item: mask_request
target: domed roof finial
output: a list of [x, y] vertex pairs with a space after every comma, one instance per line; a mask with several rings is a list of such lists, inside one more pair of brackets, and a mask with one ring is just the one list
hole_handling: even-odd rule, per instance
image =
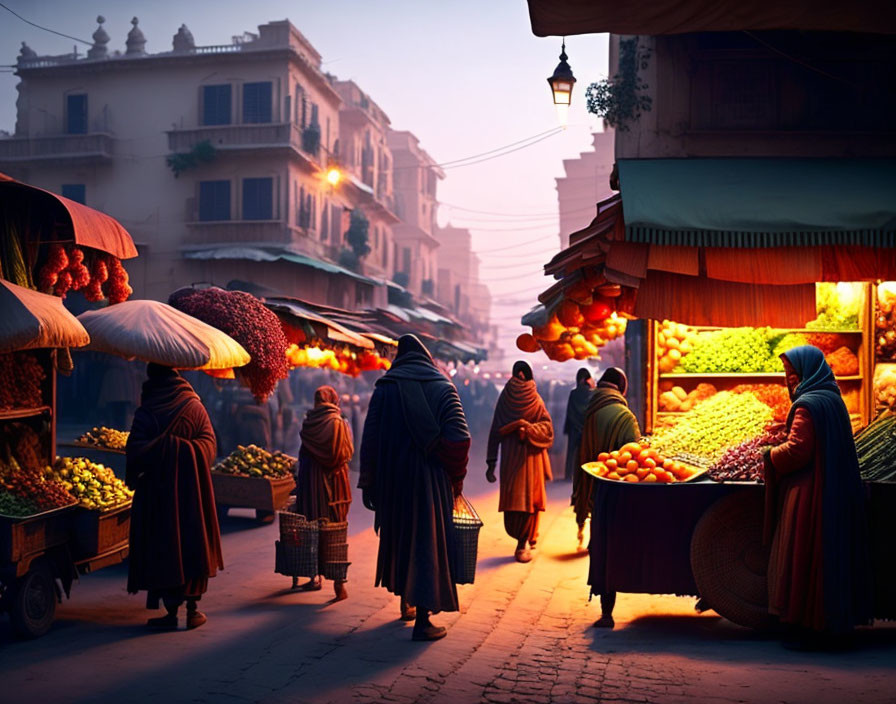
[[126, 45], [127, 46], [126, 55], [131, 56], [137, 56], [146, 54], [145, 49], [146, 39], [142, 31], [138, 26], [138, 18], [134, 17], [131, 21], [133, 27], [128, 34]]
[[192, 34], [185, 24], [182, 24], [173, 38], [173, 51], [176, 53], [185, 53], [193, 51], [195, 48], [195, 42]]
[[105, 19], [101, 14], [97, 18], [98, 27], [92, 36], [94, 41], [93, 47], [87, 51], [87, 58], [92, 59], [105, 58], [107, 54], [107, 44], [111, 40], [103, 25]]

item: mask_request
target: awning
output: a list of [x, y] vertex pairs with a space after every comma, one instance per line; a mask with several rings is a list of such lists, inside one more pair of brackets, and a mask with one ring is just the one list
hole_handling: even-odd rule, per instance
[[709, 159], [623, 159], [618, 162], [621, 193], [624, 204], [626, 241], [670, 246], [748, 248], [838, 246], [893, 247], [896, 243], [896, 159], [849, 159], [713, 158]]
[[370, 285], [377, 285], [377, 281], [337, 265], [317, 259], [304, 254], [281, 249], [265, 249], [252, 247], [235, 246], [231, 247], [184, 247], [184, 258], [194, 260], [245, 260], [261, 262], [285, 261], [305, 266], [329, 273], [346, 276]]
[[13, 180], [4, 174], [0, 174], [0, 216], [14, 216], [27, 215], [30, 224], [29, 231], [42, 233], [41, 240], [72, 240], [79, 245], [103, 251], [122, 259], [135, 258], [138, 253], [132, 238], [125, 228], [115, 219], [110, 216], [52, 192]]
[[82, 323], [64, 307], [61, 298], [41, 293], [0, 279], [0, 309], [3, 313], [0, 317], [0, 353], [39, 348], [83, 347], [90, 342], [90, 338]]
[[313, 311], [297, 299], [283, 298], [266, 298], [264, 304], [273, 311], [277, 313], [284, 313], [326, 327], [326, 336], [330, 341], [348, 344], [362, 349], [373, 349], [375, 346], [372, 340], [361, 334], [355, 332], [335, 321]]
[[645, 0], [638, 2], [620, 2], [616, 0], [528, 0], [532, 31], [537, 36], [557, 36], [611, 32], [626, 35], [655, 35], [713, 31], [769, 30], [782, 29], [882, 33], [896, 33], [896, 6], [889, 0], [858, 0], [851, 2], [836, 0], [790, 0], [776, 3], [763, 0]]

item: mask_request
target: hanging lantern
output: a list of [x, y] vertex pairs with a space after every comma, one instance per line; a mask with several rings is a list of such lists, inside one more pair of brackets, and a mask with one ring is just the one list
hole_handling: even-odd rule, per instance
[[562, 44], [561, 53], [559, 57], [560, 61], [553, 73], [547, 80], [551, 88], [553, 101], [557, 108], [561, 123], [565, 126], [568, 109], [571, 103], [571, 99], [573, 87], [576, 81], [571, 68], [567, 61], [568, 57], [565, 51], [565, 37]]

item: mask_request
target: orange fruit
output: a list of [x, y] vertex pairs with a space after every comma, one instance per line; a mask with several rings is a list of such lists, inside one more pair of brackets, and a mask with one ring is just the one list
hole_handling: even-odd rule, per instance
[[619, 480], [621, 478], [619, 474], [615, 472], [610, 472], [605, 476], [609, 479]]
[[609, 453], [605, 452], [601, 452], [597, 457], [598, 461], [605, 462], [610, 457]]
[[649, 469], [645, 468], [638, 468], [635, 473], [639, 480], [643, 480], [649, 473]]
[[628, 474], [623, 477], [623, 481], [630, 482], [639, 482], [639, 479], [636, 474]]
[[655, 469], [657, 465], [655, 460], [650, 457], [641, 460], [641, 465], [649, 470]]
[[625, 475], [631, 472], [628, 467], [629, 466], [625, 465], [620, 464], [617, 468], [616, 471], [620, 476]]
[[639, 443], [635, 442], [629, 442], [624, 445], [620, 448], [620, 452], [628, 452], [634, 456], [638, 455], [642, 451], [642, 447]]
[[639, 468], [639, 464], [638, 460], [633, 459], [626, 462], [626, 466], [629, 472], [636, 472]]
[[612, 472], [617, 469], [618, 463], [616, 459], [612, 458], [605, 461], [606, 467]]
[[648, 483], [653, 483], [657, 482], [657, 478], [655, 474], [651, 473], [649, 473], [643, 478], [643, 482]]
[[618, 458], [619, 464], [624, 464], [628, 462], [628, 461], [632, 459], [632, 454], [627, 451], [620, 451]]
[[675, 463], [675, 461], [671, 459], [665, 459], [662, 464], [662, 468], [666, 470], [670, 469]]

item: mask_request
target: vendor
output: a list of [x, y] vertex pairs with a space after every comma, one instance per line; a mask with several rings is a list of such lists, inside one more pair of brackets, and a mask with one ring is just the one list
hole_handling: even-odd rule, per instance
[[581, 464], [579, 455], [585, 414], [594, 388], [594, 381], [589, 370], [583, 367], [579, 369], [576, 375], [576, 386], [569, 392], [563, 433], [567, 435], [567, 449], [565, 466], [564, 479], [570, 482], [575, 476], [577, 467]]
[[781, 355], [793, 404], [787, 420], [788, 437], [784, 443], [768, 451], [765, 471], [766, 493], [766, 540], [772, 539], [768, 573], [769, 609], [790, 631], [784, 644], [801, 649], [834, 643], [858, 625], [870, 623], [872, 616], [872, 593], [864, 496], [849, 415], [832, 371], [819, 348], [801, 345]]
[[130, 557], [127, 589], [129, 593], [147, 590], [147, 608], [158, 609], [161, 600], [167, 611], [166, 615], [148, 620], [148, 627], [165, 630], [178, 628], [178, 607], [186, 600], [188, 630], [206, 623], [206, 616], [197, 610], [197, 603], [207, 589], [208, 581], [223, 565], [220, 536], [210, 472], [216, 449], [215, 435], [206, 410], [188, 382], [173, 369], [150, 363], [147, 368], [148, 378], [143, 387], [140, 407], [136, 411], [126, 448], [127, 461], [126, 482], [134, 491], [130, 532]]
[[[611, 452], [630, 442], [636, 442], [640, 437], [640, 430], [636, 418], [629, 408], [625, 396], [628, 386], [627, 376], [622, 369], [611, 367], [604, 372], [598, 381], [596, 389], [590, 398], [585, 414], [579, 462], [574, 478], [572, 499], [577, 521], [579, 546], [582, 546], [584, 525], [592, 510], [594, 482], [593, 478], [582, 470], [581, 465], [596, 459], [601, 452]], [[600, 596], [602, 615], [593, 625], [599, 628], [613, 628], [615, 624], [612, 614], [616, 600], [616, 592], [604, 592]]]

